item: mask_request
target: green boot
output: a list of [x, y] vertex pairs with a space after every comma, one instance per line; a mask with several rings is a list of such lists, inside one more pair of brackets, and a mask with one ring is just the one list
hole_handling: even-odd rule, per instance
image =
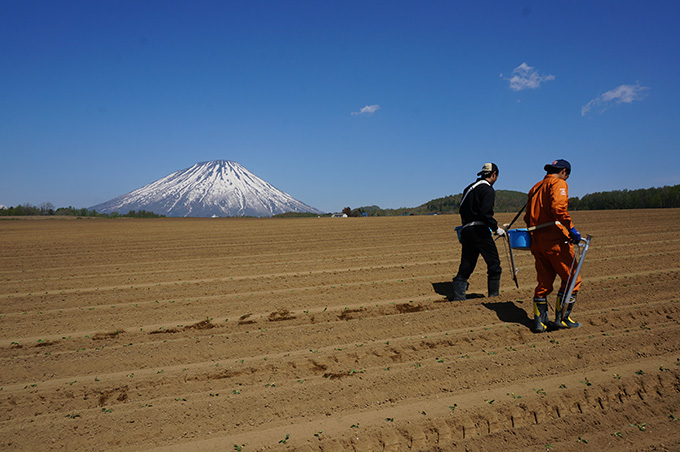
[[573, 293], [570, 298], [570, 302], [566, 306], [564, 313], [563, 315], [562, 310], [563, 310], [564, 294], [559, 292], [557, 295], [557, 300], [555, 309], [556, 315], [555, 323], [561, 328], [576, 328], [581, 326], [581, 323], [573, 321], [570, 317], [570, 314], [573, 308], [574, 304], [576, 300], [577, 293]]
[[545, 332], [548, 327], [548, 307], [546, 298], [542, 297], [536, 297], [533, 299], [534, 319], [534, 332], [537, 333]]

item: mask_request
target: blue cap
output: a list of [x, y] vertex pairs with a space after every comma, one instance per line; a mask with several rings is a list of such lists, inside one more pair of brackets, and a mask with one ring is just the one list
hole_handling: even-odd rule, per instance
[[571, 171], [571, 166], [569, 162], [565, 160], [561, 159], [558, 159], [544, 166], [544, 170], [547, 171], [552, 168], [557, 169], [566, 169], [569, 174]]

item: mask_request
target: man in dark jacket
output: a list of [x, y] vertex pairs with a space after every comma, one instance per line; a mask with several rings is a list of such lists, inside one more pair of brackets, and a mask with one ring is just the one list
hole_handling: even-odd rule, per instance
[[498, 251], [492, 236], [492, 231], [498, 235], [504, 235], [505, 231], [499, 227], [494, 217], [495, 192], [492, 186], [498, 180], [498, 166], [493, 163], [485, 163], [478, 175], [477, 180], [465, 188], [459, 210], [461, 215], [462, 225], [458, 228], [459, 236], [462, 246], [461, 260], [458, 273], [453, 280], [454, 301], [465, 300], [468, 283], [468, 279], [474, 270], [480, 253], [487, 264], [487, 275], [488, 297], [499, 296], [500, 279], [502, 271]]

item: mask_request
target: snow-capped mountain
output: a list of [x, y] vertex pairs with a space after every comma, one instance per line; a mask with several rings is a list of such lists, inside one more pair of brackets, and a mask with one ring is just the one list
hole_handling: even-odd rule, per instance
[[136, 190], [90, 208], [102, 213], [117, 212], [124, 215], [132, 210], [144, 210], [172, 217], [252, 216], [263, 217], [289, 212], [300, 212], [323, 213], [318, 210], [303, 203], [261, 179], [236, 162], [223, 160], [196, 163], [191, 167], [178, 171]]

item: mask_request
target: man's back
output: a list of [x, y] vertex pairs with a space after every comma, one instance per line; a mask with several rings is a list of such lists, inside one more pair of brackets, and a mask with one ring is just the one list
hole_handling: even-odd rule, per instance
[[559, 221], [562, 226], [548, 226], [539, 228], [532, 233], [532, 238], [539, 240], [560, 240], [568, 236], [569, 229], [573, 227], [570, 215], [567, 210], [568, 204], [568, 187], [566, 181], [552, 175], [546, 175], [544, 179], [532, 187], [529, 193], [529, 199], [524, 220], [528, 227], [540, 226]]

